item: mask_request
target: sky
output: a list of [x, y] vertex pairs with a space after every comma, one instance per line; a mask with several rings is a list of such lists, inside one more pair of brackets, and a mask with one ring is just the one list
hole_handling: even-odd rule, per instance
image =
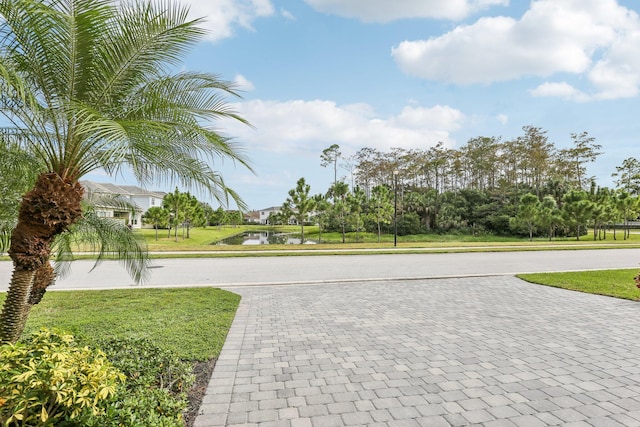
[[[227, 119], [211, 124], [243, 148], [255, 172], [227, 161], [213, 166], [221, 172], [228, 186], [238, 192], [251, 210], [281, 205], [299, 178], [304, 177], [313, 194], [326, 193], [334, 178], [332, 168], [321, 167], [322, 150], [336, 143], [346, 158], [365, 146], [387, 152], [391, 147], [426, 149], [440, 142], [457, 149], [476, 136], [493, 136], [508, 140], [523, 135], [522, 126], [542, 127], [558, 149], [571, 146], [571, 133], [588, 132], [604, 152], [587, 170], [602, 185], [613, 186], [612, 172], [628, 157], [640, 158], [640, 4], [635, 0], [181, 0], [189, 5], [192, 17], [204, 17], [209, 36], [185, 58], [184, 69], [210, 72], [237, 83], [243, 98], [227, 98], [237, 112], [248, 120], [252, 128]], [[94, 181], [136, 184], [124, 177], [87, 176]], [[350, 182], [349, 171], [340, 167], [337, 175]]]

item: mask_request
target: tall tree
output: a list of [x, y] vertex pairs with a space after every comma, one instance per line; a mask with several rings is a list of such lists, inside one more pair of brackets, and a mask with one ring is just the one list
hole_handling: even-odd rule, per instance
[[323, 167], [332, 166], [334, 173], [334, 186], [337, 182], [337, 173], [338, 161], [342, 154], [339, 145], [333, 143], [331, 146], [323, 150], [321, 157], [321, 166]]
[[616, 167], [616, 172], [611, 176], [618, 179], [615, 182], [618, 187], [631, 194], [636, 196], [640, 195], [640, 161], [633, 157], [625, 159], [621, 165]]
[[[223, 157], [247, 166], [247, 161], [232, 141], [203, 124], [226, 116], [246, 122], [231, 110], [225, 96], [235, 94], [233, 85], [210, 74], [176, 70], [183, 55], [204, 36], [199, 20], [187, 20], [187, 9], [169, 1], [114, 2], [110, 0], [0, 0], [0, 94], [3, 100], [2, 113], [13, 130], [8, 136], [37, 157], [42, 167], [34, 187], [23, 197], [9, 252], [14, 264], [9, 290], [0, 317], [0, 342], [15, 342], [21, 334], [31, 306], [30, 294], [42, 294], [56, 277], [49, 262], [53, 240], [71, 227], [82, 216], [81, 201], [84, 192], [78, 180], [88, 173], [101, 169], [111, 175], [128, 169], [143, 185], [156, 181], [176, 181], [187, 187], [197, 187], [224, 201], [232, 197], [245, 206], [208, 162]], [[141, 263], [136, 269], [139, 273], [145, 266]]]
[[599, 150], [601, 150], [602, 146], [594, 142], [596, 138], [588, 136], [588, 132], [584, 132], [577, 134], [572, 132], [571, 137], [573, 143], [573, 147], [560, 151], [560, 158], [566, 157], [571, 167], [576, 184], [577, 189], [584, 189], [587, 182], [585, 179], [586, 171], [586, 163], [594, 162], [598, 156], [602, 154]]
[[524, 183], [534, 188], [536, 192], [536, 196], [540, 198], [541, 194], [541, 188], [549, 173], [550, 169], [550, 160], [554, 153], [554, 145], [548, 141], [547, 132], [538, 127], [530, 126], [523, 126], [525, 134], [517, 139], [523, 154], [520, 160], [520, 167], [522, 176]]
[[297, 182], [296, 188], [289, 191], [289, 196], [285, 202], [283, 210], [291, 213], [295, 217], [301, 228], [301, 244], [304, 244], [304, 225], [307, 220], [309, 215], [313, 210], [315, 206], [315, 199], [309, 196], [310, 190], [310, 185], [306, 183], [304, 178], [300, 178]]

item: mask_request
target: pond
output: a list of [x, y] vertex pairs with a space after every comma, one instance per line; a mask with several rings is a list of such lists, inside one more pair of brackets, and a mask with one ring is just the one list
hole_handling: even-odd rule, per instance
[[[255, 232], [247, 232], [224, 239], [214, 244], [215, 245], [258, 245], [281, 244], [301, 244], [301, 235], [299, 234], [272, 232], [274, 231], [257, 231]], [[315, 244], [318, 242], [305, 238], [305, 244]]]

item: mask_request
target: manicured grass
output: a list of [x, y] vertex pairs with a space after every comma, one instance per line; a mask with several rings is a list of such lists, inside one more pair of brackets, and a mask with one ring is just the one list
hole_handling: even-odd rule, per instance
[[638, 274], [638, 269], [623, 269], [619, 270], [585, 271], [579, 272], [547, 273], [523, 274], [517, 276], [526, 281], [539, 284], [572, 290], [627, 299], [636, 301], [640, 300], [640, 290], [636, 286], [633, 278]]
[[178, 229], [177, 242], [174, 234], [174, 230], [171, 231], [171, 236], [168, 236], [168, 230], [158, 229], [158, 240], [156, 240], [154, 229], [143, 229], [135, 232], [143, 235], [147, 243], [149, 251], [195, 250], [205, 248], [211, 248], [211, 245], [218, 241], [244, 232], [253, 228], [250, 226], [223, 226], [221, 227], [211, 227], [203, 228], [201, 227], [191, 228], [189, 232], [189, 238], [186, 238], [186, 230], [183, 238], [183, 229]]
[[[153, 289], [144, 289], [89, 291], [70, 291], [48, 292], [41, 303], [33, 307], [25, 329], [25, 335], [44, 327], [61, 329], [75, 335], [98, 339], [113, 337], [146, 337], [160, 347], [170, 350], [183, 360], [204, 361], [218, 357], [235, 314], [240, 299], [238, 295], [218, 289], [209, 288]], [[4, 300], [5, 294], [1, 293], [0, 302]]]

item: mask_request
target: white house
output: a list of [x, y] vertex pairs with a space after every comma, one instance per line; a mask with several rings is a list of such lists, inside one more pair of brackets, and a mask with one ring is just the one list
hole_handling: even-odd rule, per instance
[[[278, 214], [282, 212], [282, 207], [269, 207], [259, 211], [259, 224], [270, 224], [269, 219], [270, 215], [274, 214]], [[299, 225], [298, 221], [294, 215], [292, 215], [287, 222], [288, 225]], [[314, 212], [310, 212], [306, 217], [306, 221], [313, 218], [317, 214]], [[294, 212], [298, 212], [295, 209]]]
[[[85, 190], [85, 198], [90, 199], [100, 199], [101, 196], [108, 196], [100, 200], [96, 205], [96, 211], [99, 216], [117, 219], [122, 221], [133, 228], [142, 228], [142, 215], [151, 207], [161, 207], [165, 192], [150, 191], [137, 186], [121, 185], [123, 186], [107, 183], [98, 183], [84, 180], [86, 181], [79, 181]], [[124, 208], [116, 203], [119, 199], [134, 207], [134, 211]], [[108, 201], [110, 197], [112, 202]]]
[[269, 219], [270, 215], [279, 213], [283, 210], [282, 209], [281, 207], [268, 207], [270, 208], [266, 208], [259, 211], [259, 223], [262, 224], [269, 224]]

